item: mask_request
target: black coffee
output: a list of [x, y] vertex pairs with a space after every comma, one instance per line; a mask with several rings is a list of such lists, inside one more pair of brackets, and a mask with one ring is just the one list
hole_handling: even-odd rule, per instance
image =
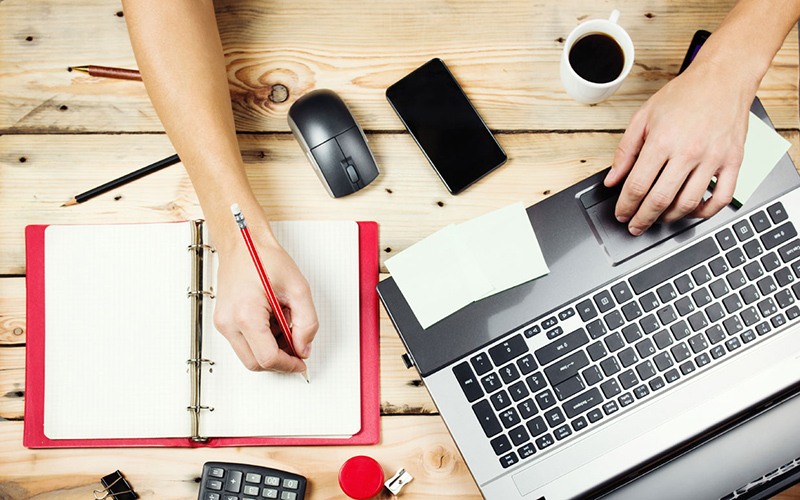
[[569, 62], [571, 66], [579, 76], [588, 81], [596, 83], [607, 83], [616, 79], [622, 72], [624, 65], [624, 54], [622, 49], [615, 39], [605, 34], [593, 33], [584, 36], [574, 43], [569, 53]]

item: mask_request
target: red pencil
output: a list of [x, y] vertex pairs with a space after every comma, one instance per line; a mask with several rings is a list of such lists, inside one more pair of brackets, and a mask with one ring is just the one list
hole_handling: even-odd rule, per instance
[[[263, 285], [270, 305], [288, 344], [290, 353], [296, 357], [298, 357], [293, 345], [293, 341], [288, 323], [283, 313], [281, 306], [276, 297], [253, 242], [248, 228], [242, 212], [238, 204], [232, 204], [231, 209]], [[310, 383], [307, 371], [302, 372], [302, 376]]]

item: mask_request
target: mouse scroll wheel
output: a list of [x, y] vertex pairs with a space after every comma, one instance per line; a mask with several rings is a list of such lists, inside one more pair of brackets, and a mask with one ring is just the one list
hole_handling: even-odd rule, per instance
[[347, 164], [346, 169], [346, 171], [352, 183], [354, 183], [358, 182], [359, 178], [354, 166], [350, 164]]

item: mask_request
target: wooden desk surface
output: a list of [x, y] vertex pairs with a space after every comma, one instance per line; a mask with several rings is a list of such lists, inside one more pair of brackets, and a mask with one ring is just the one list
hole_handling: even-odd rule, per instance
[[[324, 219], [377, 220], [380, 224], [381, 261], [448, 223], [463, 221], [518, 200], [530, 205], [609, 165], [629, 117], [648, 97], [675, 75], [695, 29], [715, 29], [732, 4], [732, 0], [673, 0], [598, 2], [591, 0], [536, 2], [512, 0], [297, 1], [229, 0], [216, 3], [241, 146], [252, 184], [267, 212], [275, 219]], [[342, 461], [359, 453], [377, 458], [388, 475], [403, 466], [416, 478], [401, 494], [407, 499], [440, 498], [477, 499], [481, 496], [415, 371], [404, 369], [399, 357], [404, 350], [384, 310], [381, 317], [381, 367], [382, 443], [376, 446], [307, 448], [26, 450], [22, 445], [24, 387], [25, 317], [23, 228], [26, 224], [168, 221], [202, 215], [186, 172], [177, 165], [76, 207], [59, 208], [70, 196], [173, 153], [141, 83], [101, 79], [66, 71], [69, 65], [93, 64], [135, 68], [120, 1], [5, 0], [0, 3], [0, 387], [0, 499], [90, 498], [100, 476], [120, 468], [143, 498], [192, 499], [197, 495], [196, 478], [206, 460], [250, 462], [295, 471], [311, 478], [310, 499], [343, 498], [335, 479]], [[509, 155], [510, 162], [457, 198], [448, 194], [384, 99], [384, 88], [433, 56], [443, 57]], [[367, 132], [383, 174], [366, 190], [341, 200], [329, 199], [288, 130], [285, 117], [293, 100], [313, 88], [332, 88], [341, 94]], [[583, 19], [607, 16], [613, 6], [622, 10], [620, 24], [628, 30], [636, 46], [636, 64], [616, 96], [596, 106], [577, 105], [561, 89], [557, 70], [564, 37]], [[791, 155], [797, 165], [800, 158], [798, 123], [798, 37], [794, 30], [776, 58], [758, 93], [779, 131], [792, 142]], [[800, 499], [800, 485], [775, 498]]]

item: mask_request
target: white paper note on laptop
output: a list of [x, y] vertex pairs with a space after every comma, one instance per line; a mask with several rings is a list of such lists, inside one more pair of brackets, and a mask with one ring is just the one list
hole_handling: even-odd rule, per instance
[[473, 302], [539, 277], [549, 272], [523, 204], [520, 202], [458, 225], [447, 226], [392, 258], [386, 261], [386, 265], [422, 327], [426, 328]]

